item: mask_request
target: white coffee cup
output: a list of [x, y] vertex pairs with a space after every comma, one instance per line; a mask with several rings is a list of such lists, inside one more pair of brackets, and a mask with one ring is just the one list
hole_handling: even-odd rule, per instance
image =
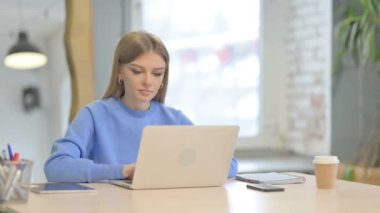
[[318, 188], [325, 189], [330, 189], [335, 187], [335, 184], [337, 179], [339, 160], [337, 156], [315, 156], [313, 162], [314, 166], [317, 185]]

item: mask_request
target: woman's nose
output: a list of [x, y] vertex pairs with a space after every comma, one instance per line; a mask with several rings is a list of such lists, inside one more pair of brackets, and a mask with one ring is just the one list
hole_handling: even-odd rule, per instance
[[151, 85], [152, 83], [152, 76], [149, 74], [145, 74], [143, 80], [143, 84], [146, 85]]

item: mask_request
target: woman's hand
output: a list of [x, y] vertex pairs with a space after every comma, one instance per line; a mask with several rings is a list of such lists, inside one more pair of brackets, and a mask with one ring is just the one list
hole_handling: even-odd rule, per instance
[[124, 166], [123, 169], [123, 174], [126, 179], [133, 179], [133, 177], [135, 169], [135, 164], [128, 164]]

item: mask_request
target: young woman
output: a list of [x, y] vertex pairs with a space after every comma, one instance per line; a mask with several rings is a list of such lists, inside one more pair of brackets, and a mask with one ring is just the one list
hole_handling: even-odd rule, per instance
[[[106, 92], [102, 99], [89, 104], [80, 110], [76, 117], [70, 125], [65, 136], [54, 143], [51, 155], [45, 163], [45, 174], [49, 182], [95, 182], [103, 180], [120, 179], [133, 179], [134, 165], [137, 158], [138, 149], [143, 128], [148, 125], [192, 125], [192, 123], [181, 111], [165, 106], [164, 102], [168, 83], [169, 67], [169, 55], [167, 49], [158, 37], [146, 32], [140, 31], [126, 34], [119, 42], [114, 55], [111, 78]], [[232, 158], [229, 177], [235, 176], [237, 172], [237, 161]]]

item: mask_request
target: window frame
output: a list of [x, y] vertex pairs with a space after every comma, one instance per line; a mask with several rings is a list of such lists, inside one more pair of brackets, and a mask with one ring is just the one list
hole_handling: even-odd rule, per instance
[[[288, 12], [284, 8], [289, 4], [285, 2], [277, 2], [274, 6], [272, 2], [260, 0], [260, 51], [259, 57], [260, 63], [260, 75], [261, 81], [259, 90], [260, 108], [259, 130], [258, 135], [251, 137], [239, 137], [236, 146], [236, 152], [260, 148], [265, 149], [275, 149], [284, 148], [286, 142], [287, 128], [286, 112], [287, 96], [287, 81], [288, 83], [286, 56], [286, 35], [288, 24], [286, 17]], [[130, 26], [131, 30], [140, 30], [142, 25], [142, 0], [129, 0], [131, 8], [127, 11], [133, 11], [131, 22]]]

